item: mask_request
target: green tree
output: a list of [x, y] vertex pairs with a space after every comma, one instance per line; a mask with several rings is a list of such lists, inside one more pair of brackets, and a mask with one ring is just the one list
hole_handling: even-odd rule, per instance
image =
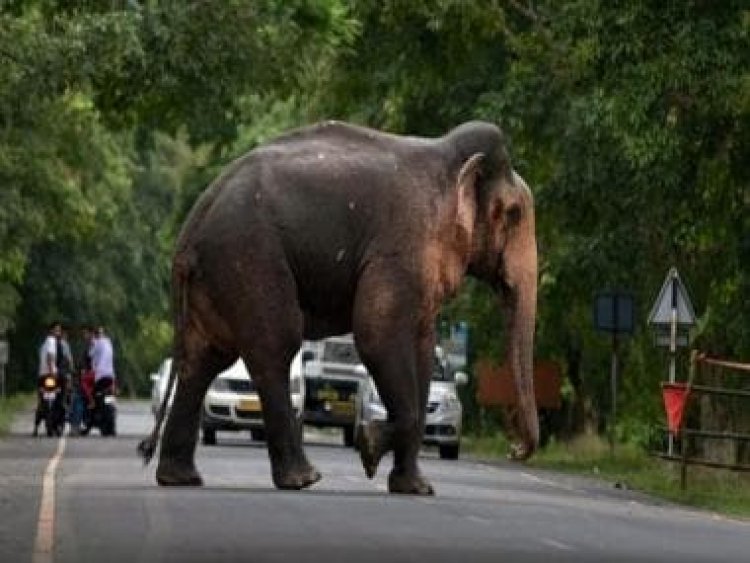
[[[167, 337], [166, 280], [169, 249], [181, 215], [201, 178], [196, 171], [209, 166], [209, 156], [220, 161], [223, 150], [235, 138], [243, 98], [254, 93], [291, 95], [310, 65], [344, 42], [352, 27], [338, 1], [267, 1], [232, 0], [222, 3], [123, 0], [110, 2], [58, 0], [54, 2], [6, 1], [0, 4], [0, 224], [0, 316], [11, 319], [12, 374], [16, 383], [24, 381], [35, 356], [36, 339], [49, 317], [102, 322], [120, 339], [122, 363], [131, 390], [138, 387], [137, 378], [162, 350]], [[160, 129], [172, 135], [176, 152], [182, 151], [186, 161], [155, 162], [169, 158], [166, 138], [157, 134]]]

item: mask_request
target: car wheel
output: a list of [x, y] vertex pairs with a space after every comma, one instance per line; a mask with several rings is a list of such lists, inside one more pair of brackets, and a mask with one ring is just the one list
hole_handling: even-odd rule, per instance
[[443, 445], [439, 446], [439, 455], [441, 459], [449, 459], [454, 460], [458, 459], [459, 455], [460, 445], [458, 444], [451, 444], [449, 445]]
[[355, 441], [355, 435], [354, 426], [352, 425], [350, 426], [346, 426], [343, 428], [344, 442], [345, 447], [354, 447]]
[[250, 430], [251, 436], [254, 441], [264, 441], [265, 439], [265, 430], [261, 428], [257, 428], [259, 429], [252, 429]]
[[203, 428], [202, 433], [202, 443], [209, 446], [216, 445], [217, 441], [216, 434], [216, 430], [212, 428]]

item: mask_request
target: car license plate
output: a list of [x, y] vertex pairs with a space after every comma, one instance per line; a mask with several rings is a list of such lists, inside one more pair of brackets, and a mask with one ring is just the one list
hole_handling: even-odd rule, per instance
[[239, 401], [237, 406], [237, 410], [245, 411], [256, 412], [261, 410], [261, 404], [259, 399], [256, 398], [252, 399], [247, 399]]
[[318, 400], [323, 401], [336, 401], [339, 396], [338, 392], [334, 389], [330, 388], [326, 388], [318, 390], [317, 395]]
[[54, 400], [56, 396], [56, 393], [54, 392], [44, 392], [43, 394], [43, 398], [46, 400]]
[[108, 395], [104, 397], [104, 403], [107, 404], [111, 405], [116, 403], [116, 397], [112, 395]]
[[354, 415], [354, 401], [331, 401], [331, 412], [338, 415]]

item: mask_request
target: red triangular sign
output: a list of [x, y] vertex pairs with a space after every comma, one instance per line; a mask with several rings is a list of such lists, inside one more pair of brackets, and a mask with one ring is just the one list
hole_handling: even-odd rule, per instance
[[689, 394], [689, 387], [684, 383], [662, 383], [663, 398], [666, 412], [669, 432], [673, 434], [678, 434], [681, 426], [684, 410]]

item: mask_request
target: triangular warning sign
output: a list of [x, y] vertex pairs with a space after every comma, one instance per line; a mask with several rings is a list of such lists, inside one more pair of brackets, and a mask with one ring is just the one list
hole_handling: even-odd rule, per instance
[[694, 326], [696, 322], [696, 316], [691, 302], [686, 289], [675, 267], [671, 268], [668, 274], [650, 313], [648, 320], [649, 324], [662, 325], [670, 325], [672, 321], [672, 311], [675, 310], [676, 316], [676, 324]]
[[673, 434], [678, 434], [680, 430], [685, 407], [690, 391], [689, 385], [683, 383], [662, 383], [662, 388], [663, 398], [667, 417], [668, 431]]

